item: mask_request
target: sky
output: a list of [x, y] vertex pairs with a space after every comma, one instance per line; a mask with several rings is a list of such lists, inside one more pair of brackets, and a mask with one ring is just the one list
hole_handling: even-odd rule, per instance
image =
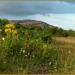
[[66, 29], [71, 29], [75, 30], [75, 4], [74, 0], [26, 0], [28, 1], [24, 0], [12, 0], [14, 1], [10, 0], [0, 0], [0, 18], [6, 18], [10, 20], [14, 20], [18, 19], [16, 20], [29, 19], [34, 20], [43, 21], [49, 24], [60, 27]]

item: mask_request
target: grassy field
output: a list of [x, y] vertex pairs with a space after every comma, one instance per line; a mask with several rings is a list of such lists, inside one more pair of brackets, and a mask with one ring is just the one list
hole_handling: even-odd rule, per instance
[[64, 69], [63, 67], [64, 72], [71, 73], [75, 74], [75, 37], [53, 37], [53, 41], [54, 40], [51, 45], [53, 47], [61, 52], [62, 53], [57, 54], [59, 55], [59, 59], [61, 64], [64, 64]]
[[0, 38], [0, 73], [6, 73], [13, 74], [11, 73], [15, 74], [13, 73], [20, 74], [59, 74], [57, 73], [62, 74], [62, 73], [65, 74], [75, 74], [75, 37], [66, 37], [68, 36], [62, 37], [56, 37], [55, 35], [53, 38], [49, 30], [50, 29], [43, 28], [45, 29], [43, 29], [39, 27], [31, 26], [26, 27], [16, 24], [18, 25], [13, 24], [9, 23], [11, 24], [5, 24], [5, 25], [1, 27]]

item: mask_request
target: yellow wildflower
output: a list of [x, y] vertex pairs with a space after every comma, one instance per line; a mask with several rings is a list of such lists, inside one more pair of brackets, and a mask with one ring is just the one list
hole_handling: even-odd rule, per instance
[[7, 32], [11, 33], [13, 31], [10, 29], [5, 29], [6, 34]]
[[5, 24], [5, 29], [10, 29], [8, 28], [12, 29], [15, 29], [15, 25], [13, 24], [7, 24], [6, 26]]
[[17, 31], [16, 30], [12, 30], [13, 35], [14, 34], [17, 34]]
[[15, 25], [13, 24], [8, 24], [6, 25], [5, 26], [5, 32], [8, 33], [17, 34], [17, 32], [15, 28]]

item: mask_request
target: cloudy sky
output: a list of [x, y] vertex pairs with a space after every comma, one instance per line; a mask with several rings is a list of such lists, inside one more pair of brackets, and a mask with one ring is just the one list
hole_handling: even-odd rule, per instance
[[35, 0], [31, 1], [21, 0], [12, 0], [14, 1], [8, 0], [0, 0], [0, 18], [14, 19], [12, 20], [17, 19], [29, 19], [43, 21], [48, 23], [49, 24], [55, 25], [56, 26], [61, 27], [65, 29], [74, 29], [75, 31], [75, 4], [74, 0], [51, 0], [53, 1], [49, 0]]

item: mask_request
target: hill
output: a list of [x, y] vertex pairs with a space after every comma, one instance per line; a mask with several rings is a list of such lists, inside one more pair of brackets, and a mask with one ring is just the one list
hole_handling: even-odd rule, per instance
[[69, 36], [74, 36], [75, 38], [75, 31], [73, 30], [65, 30], [56, 26], [47, 24], [47, 23], [41, 21], [31, 20], [12, 20], [10, 21], [16, 24], [19, 24], [23, 26], [29, 26], [27, 27], [34, 26], [45, 28], [45, 31], [47, 27], [47, 31], [48, 29], [50, 33], [54, 36], [66, 36], [64, 37]]
[[46, 23], [41, 21], [31, 20], [11, 20], [11, 22], [16, 23], [18, 23], [22, 25], [33, 25], [37, 26], [46, 27], [50, 25]]

